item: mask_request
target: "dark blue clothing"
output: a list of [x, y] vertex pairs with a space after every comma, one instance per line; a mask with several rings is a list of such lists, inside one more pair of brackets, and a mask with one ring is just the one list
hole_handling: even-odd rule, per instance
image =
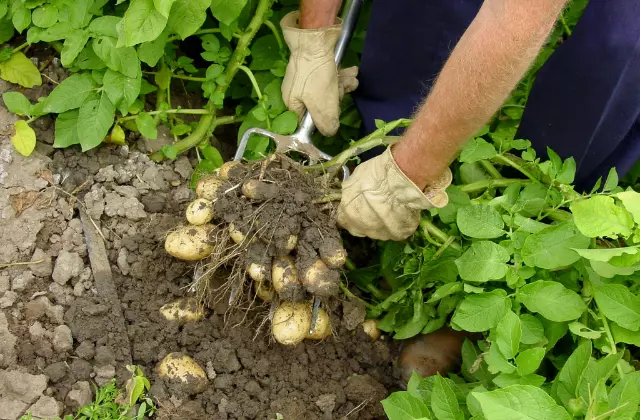
[[[622, 176], [640, 157], [640, 2], [633, 0], [591, 0], [570, 38], [558, 48], [540, 71], [532, 89], [517, 136], [531, 140], [540, 155], [545, 155], [547, 145], [564, 157], [574, 156], [579, 167], [575, 182], [589, 189], [598, 177], [614, 166]], [[364, 120], [364, 129], [367, 133], [375, 130], [374, 119], [391, 120], [410, 117], [424, 98], [449, 54], [479, 10], [483, 0], [374, 0], [360, 67], [360, 85], [353, 96]]]

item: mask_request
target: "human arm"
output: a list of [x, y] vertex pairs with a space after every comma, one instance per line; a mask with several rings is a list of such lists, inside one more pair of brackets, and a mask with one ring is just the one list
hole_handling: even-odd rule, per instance
[[502, 104], [529, 67], [542, 47], [567, 0], [486, 0], [475, 18], [456, 46], [437, 79], [430, 94], [416, 115], [414, 122], [406, 132], [402, 141], [393, 149], [393, 155], [400, 169], [419, 187], [423, 189], [443, 173], [456, 156], [466, 141], [486, 123]]
[[302, 0], [300, 3], [300, 17], [299, 24], [301, 29], [315, 29], [327, 27], [333, 25], [342, 2], [342, 0]]

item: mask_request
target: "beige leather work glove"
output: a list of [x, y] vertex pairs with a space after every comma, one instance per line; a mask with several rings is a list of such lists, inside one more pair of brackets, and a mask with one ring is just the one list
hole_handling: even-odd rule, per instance
[[355, 236], [363, 236], [380, 240], [402, 240], [414, 233], [419, 224], [421, 211], [433, 208], [441, 208], [447, 205], [448, 197], [445, 189], [451, 184], [452, 175], [449, 169], [435, 182], [422, 192], [398, 167], [391, 153], [390, 147], [383, 154], [359, 165], [349, 179], [342, 184], [342, 196], [337, 215], [338, 224]]
[[339, 127], [340, 101], [344, 93], [352, 92], [358, 85], [357, 76], [358, 68], [354, 67], [343, 69], [339, 73], [334, 60], [334, 50], [342, 28], [342, 21], [332, 26], [319, 29], [299, 29], [298, 24], [299, 12], [295, 11], [286, 15], [280, 22], [286, 42], [290, 49], [291, 53], [282, 86], [282, 93], [283, 99], [288, 109], [295, 112], [302, 118], [305, 108], [309, 111], [316, 127], [324, 135], [329, 136], [335, 134]]

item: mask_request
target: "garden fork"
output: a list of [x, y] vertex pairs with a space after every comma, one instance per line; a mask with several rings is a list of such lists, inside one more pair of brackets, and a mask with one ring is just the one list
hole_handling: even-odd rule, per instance
[[[234, 157], [234, 161], [240, 161], [244, 154], [249, 139], [252, 134], [258, 134], [272, 139], [275, 143], [277, 153], [286, 153], [292, 151], [298, 152], [308, 156], [311, 161], [326, 160], [331, 160], [331, 156], [319, 150], [311, 141], [311, 135], [316, 128], [309, 112], [305, 111], [303, 118], [298, 128], [293, 134], [285, 136], [261, 128], [255, 127], [247, 129], [241, 138], [238, 148]], [[341, 33], [335, 49], [334, 59], [337, 66], [341, 62], [345, 51], [353, 32], [363, 0], [352, 0], [348, 6]], [[343, 180], [347, 179], [349, 175], [349, 171], [345, 164], [343, 167]]]

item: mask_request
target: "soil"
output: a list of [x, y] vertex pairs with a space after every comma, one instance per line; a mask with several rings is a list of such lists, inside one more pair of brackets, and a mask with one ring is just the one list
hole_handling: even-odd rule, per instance
[[[292, 348], [279, 345], [270, 337], [267, 319], [268, 305], [228, 311], [228, 296], [218, 299], [202, 320], [181, 326], [164, 320], [158, 311], [162, 305], [193, 293], [191, 286], [197, 266], [176, 260], [165, 252], [163, 244], [166, 233], [183, 221], [186, 205], [195, 197], [188, 184], [195, 163], [184, 156], [171, 163], [156, 164], [148, 159], [149, 141], [129, 133], [126, 146], [106, 145], [83, 154], [78, 148], [53, 149], [54, 120], [44, 116], [33, 123], [39, 142], [35, 153], [26, 159], [11, 147], [12, 124], [17, 118], [0, 105], [0, 419], [17, 419], [29, 411], [42, 418], [70, 413], [92, 399], [93, 384], [103, 385], [115, 377], [122, 387], [129, 375], [125, 368], [130, 362], [139, 365], [152, 384], [151, 393], [159, 405], [158, 419], [275, 419], [279, 413], [285, 419], [384, 419], [379, 400], [397, 387], [397, 374], [393, 368], [396, 352], [394, 345], [383, 339], [372, 343], [358, 325], [365, 315], [359, 304], [334, 298], [324, 304], [332, 316], [335, 335], [324, 342], [307, 342]], [[190, 355], [206, 372], [209, 380], [203, 392], [193, 394], [157, 378], [156, 365], [171, 351]], [[40, 88], [23, 91], [33, 101], [52, 90], [49, 82]], [[64, 75], [53, 64], [44, 72], [54, 81], [60, 80]], [[213, 281], [222, 284], [228, 281], [224, 271], [218, 270]], [[100, 265], [101, 244], [105, 245], [106, 267]], [[12, 85], [1, 84], [0, 92], [16, 89]], [[102, 240], [92, 241], [91, 230]], [[107, 296], [112, 283], [115, 296]], [[34, 261], [23, 266], [10, 264]]]

